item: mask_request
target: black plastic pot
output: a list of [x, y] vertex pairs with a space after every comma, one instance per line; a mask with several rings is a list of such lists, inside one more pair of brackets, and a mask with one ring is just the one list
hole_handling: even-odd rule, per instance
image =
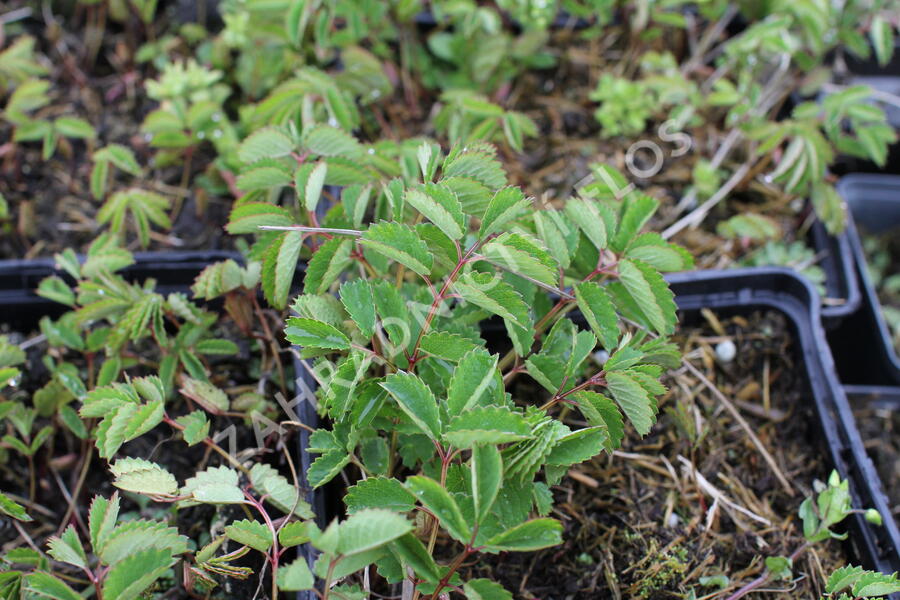
[[[860, 309], [842, 321], [839, 327], [828, 333], [841, 381], [845, 384], [891, 386], [900, 384], [900, 360], [891, 341], [891, 336], [883, 317], [880, 303], [866, 266], [866, 259], [858, 232], [850, 229], [849, 238], [863, 299]], [[878, 234], [900, 226], [900, 177], [896, 176], [872, 174], [855, 174], [843, 178], [838, 185], [838, 189], [847, 204], [857, 224], [865, 231]]]
[[850, 552], [867, 567], [890, 573], [900, 569], [900, 533], [891, 516], [890, 508], [877, 472], [867, 454], [859, 434], [846, 396], [838, 380], [822, 326], [819, 296], [808, 280], [788, 269], [774, 267], [718, 271], [702, 271], [674, 274], [667, 278], [676, 296], [676, 302], [687, 318], [700, 309], [708, 308], [724, 314], [742, 314], [755, 309], [775, 310], [785, 315], [791, 325], [801, 361], [805, 369], [812, 403], [809, 408], [822, 447], [832, 466], [845, 478], [849, 479], [854, 506], [876, 508], [884, 517], [884, 527], [877, 527], [866, 522], [862, 515], [854, 514], [848, 520]]
[[852, 218], [848, 218], [847, 229], [836, 236], [829, 234], [822, 222], [816, 219], [809, 232], [811, 245], [821, 259], [818, 264], [826, 274], [824, 285], [827, 298], [841, 300], [839, 304], [822, 304], [821, 315], [826, 328], [836, 327], [843, 319], [857, 310], [862, 302], [862, 294], [858, 284], [848, 231], [854, 228]]
[[[238, 253], [223, 251], [199, 252], [135, 253], [135, 263], [119, 271], [129, 280], [143, 280], [154, 277], [158, 282], [158, 289], [162, 292], [187, 291], [197, 274], [206, 266], [214, 262], [228, 259], [243, 260]], [[0, 261], [0, 304], [10, 307], [12, 312], [1, 315], [3, 320], [16, 317], [16, 311], [28, 308], [29, 312], [36, 304], [51, 311], [61, 311], [65, 309], [56, 303], [38, 296], [34, 291], [42, 279], [53, 274], [68, 277], [62, 272], [57, 270], [53, 259], [35, 259], [33, 260], [8, 260]]]

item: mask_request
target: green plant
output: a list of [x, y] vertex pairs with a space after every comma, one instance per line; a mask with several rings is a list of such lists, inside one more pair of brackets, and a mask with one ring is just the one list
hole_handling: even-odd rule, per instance
[[631, 79], [604, 73], [590, 99], [602, 103], [595, 112], [595, 117], [601, 125], [601, 130], [604, 136], [636, 136], [645, 130], [650, 119], [668, 111], [667, 118], [681, 129], [689, 123], [696, 124], [694, 113], [702, 104], [701, 97], [696, 85], [687, 79], [679, 69], [674, 56], [670, 53], [659, 53], [651, 51], [642, 55], [639, 61], [641, 77]]
[[795, 241], [788, 243], [771, 239], [759, 248], [738, 261], [735, 266], [784, 266], [795, 270], [799, 272], [812, 282], [821, 295], [826, 294], [824, 285], [826, 277], [824, 270], [816, 264], [819, 258], [814, 251], [802, 241]]
[[81, 118], [64, 116], [52, 119], [30, 114], [47, 106], [51, 102], [47, 92], [50, 85], [48, 81], [33, 77], [19, 84], [8, 98], [2, 117], [14, 128], [12, 141], [19, 142], [41, 141], [43, 145], [42, 157], [45, 161], [53, 156], [61, 138], [92, 140], [97, 136], [94, 129], [88, 122]]
[[[873, 509], [864, 510], [852, 509], [848, 480], [842, 480], [837, 472], [833, 470], [827, 483], [816, 482], [816, 493], [806, 498], [800, 506], [799, 513], [806, 541], [789, 556], [770, 556], [765, 559], [765, 569], [761, 575], [729, 596], [727, 600], [737, 600], [770, 582], [780, 579], [791, 580], [793, 564], [811, 545], [831, 539], [845, 540], [847, 533], [838, 533], [833, 528], [854, 513], [864, 513], [867, 520], [877, 525], [881, 525], [881, 515]], [[836, 598], [840, 600], [879, 598], [900, 591], [900, 582], [895, 574], [890, 575], [864, 570], [860, 567], [847, 566], [838, 569], [830, 575], [825, 585], [826, 598]]]
[[[682, 250], [641, 229], [657, 208], [657, 201], [636, 192], [613, 204], [589, 198], [570, 198], [564, 210], [534, 209], [519, 190], [505, 186], [506, 178], [490, 147], [473, 143], [443, 155], [435, 144], [421, 143], [416, 152], [418, 173], [377, 181], [361, 208], [358, 194], [331, 209], [321, 224], [314, 218], [321, 178], [311, 193], [312, 178], [331, 169], [309, 145], [316, 128], [297, 137], [269, 128], [247, 138], [240, 153], [263, 167], [282, 156], [305, 152], [294, 191], [306, 213], [261, 202], [237, 204], [229, 228], [241, 232], [263, 227], [263, 288], [284, 286], [304, 245], [312, 248], [301, 295], [295, 301], [285, 331], [287, 339], [300, 347], [320, 383], [319, 409], [334, 425], [311, 436], [311, 451], [321, 454], [307, 474], [312, 485], [322, 486], [348, 467], [365, 475], [344, 497], [349, 511], [379, 510], [428, 515], [426, 546], [413, 535], [347, 563], [335, 551], [341, 544], [311, 537], [323, 554], [314, 571], [327, 582], [374, 562], [389, 582], [404, 580], [405, 566], [414, 570], [420, 591], [437, 597], [444, 589], [495, 588], [495, 583], [459, 581], [456, 571], [471, 553], [535, 549], [559, 543], [559, 523], [544, 517], [550, 509], [549, 489], [571, 465], [617, 447], [623, 437], [623, 415], [644, 435], [655, 421], [656, 397], [665, 390], [657, 380], [663, 368], [678, 363], [677, 350], [663, 339], [674, 327], [674, 302], [658, 270], [680, 270], [692, 263]], [[490, 352], [477, 325], [493, 315], [503, 320], [512, 348], [503, 358]], [[437, 565], [432, 557], [440, 529], [461, 546], [449, 569]], [[547, 391], [543, 400], [519, 397], [511, 381], [526, 373]], [[574, 431], [558, 417], [576, 409], [590, 425]], [[591, 368], [589, 358], [598, 344], [612, 354], [602, 369]], [[591, 328], [581, 330], [565, 313], [578, 306]], [[352, 215], [372, 215], [368, 227]], [[640, 323], [635, 331], [621, 332], [628, 323]]]
[[881, 306], [882, 313], [891, 335], [894, 347], [900, 350], [900, 275], [892, 272], [892, 252], [888, 237], [864, 236], [863, 242], [867, 260], [866, 264], [869, 275], [877, 291]]
[[522, 152], [525, 137], [535, 137], [537, 133], [537, 126], [532, 120], [522, 113], [514, 111], [509, 111], [479, 95], [467, 90], [446, 91], [440, 98], [445, 103], [434, 119], [434, 124], [437, 131], [446, 134], [452, 145], [481, 141], [492, 141], [501, 136], [511, 148], [518, 152]]

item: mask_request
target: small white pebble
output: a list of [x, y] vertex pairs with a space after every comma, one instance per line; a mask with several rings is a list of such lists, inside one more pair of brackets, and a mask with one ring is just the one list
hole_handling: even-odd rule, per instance
[[600, 350], [595, 352], [593, 356], [594, 361], [600, 366], [603, 366], [609, 358], [609, 353], [605, 350]]
[[679, 525], [681, 521], [680, 517], [676, 513], [672, 512], [669, 516], [667, 522], [667, 527], [673, 528]]
[[732, 340], [726, 340], [716, 345], [715, 353], [718, 360], [724, 363], [728, 363], [735, 359], [737, 349]]

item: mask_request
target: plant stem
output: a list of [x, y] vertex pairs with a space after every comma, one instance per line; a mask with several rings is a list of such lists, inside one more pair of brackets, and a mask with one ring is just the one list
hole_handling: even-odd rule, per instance
[[472, 255], [477, 249], [482, 242], [476, 242], [467, 251], [463, 257], [459, 259], [453, 270], [448, 276], [440, 291], [435, 297], [430, 307], [424, 323], [419, 333], [411, 355], [409, 361], [411, 370], [417, 361], [421, 342], [437, 313], [438, 308], [446, 296], [451, 284], [455, 280], [463, 266], [467, 263]]
[[[211, 438], [207, 437], [202, 440], [204, 444], [222, 456], [233, 466], [249, 477], [250, 471], [243, 465], [217, 444], [211, 439]], [[184, 427], [179, 424], [165, 413], [163, 420], [173, 428], [179, 431], [183, 431]]]
[[[771, 573], [766, 568], [759, 577], [741, 588], [725, 600], [737, 600], [748, 594], [752, 591], [760, 587], [769, 581], [771, 577]], [[789, 559], [792, 563], [810, 546], [810, 542], [805, 542], [792, 553]]]
[[323, 600], [328, 600], [329, 595], [331, 586], [331, 582], [336, 565], [337, 561], [336, 559], [332, 559], [329, 563], [329, 565], [324, 583]]

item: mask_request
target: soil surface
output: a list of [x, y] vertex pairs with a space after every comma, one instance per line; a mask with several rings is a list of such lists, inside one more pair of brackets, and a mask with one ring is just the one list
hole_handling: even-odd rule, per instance
[[876, 467], [888, 498], [891, 511], [896, 522], [900, 523], [900, 396], [892, 398], [891, 402], [874, 398], [850, 396], [850, 400], [859, 432], [866, 448]]

